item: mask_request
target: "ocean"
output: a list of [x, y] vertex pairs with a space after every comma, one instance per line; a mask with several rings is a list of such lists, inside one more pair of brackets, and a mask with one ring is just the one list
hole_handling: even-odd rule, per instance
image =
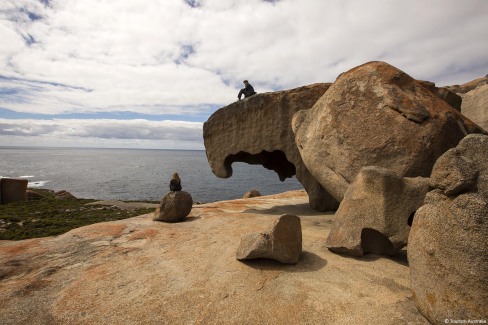
[[183, 190], [189, 192], [196, 202], [210, 202], [241, 198], [249, 190], [256, 189], [263, 195], [273, 194], [303, 188], [295, 177], [281, 182], [275, 172], [266, 169], [260, 165], [250, 165], [243, 163], [233, 163], [233, 176], [227, 179], [218, 178], [212, 173], [204, 151], [155, 150], [137, 149], [46, 148], [0, 147], [0, 177], [21, 178], [28, 178], [30, 188], [48, 188], [56, 191], [65, 190], [80, 198], [127, 200], [160, 200], [169, 190], [169, 181], [174, 172], [178, 173], [182, 181]]

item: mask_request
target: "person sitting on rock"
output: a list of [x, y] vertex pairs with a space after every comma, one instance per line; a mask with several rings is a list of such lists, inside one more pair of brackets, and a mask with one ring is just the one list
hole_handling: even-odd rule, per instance
[[170, 191], [174, 192], [177, 191], [182, 191], [181, 180], [178, 174], [176, 173], [174, 173], [171, 180], [170, 181]]
[[245, 98], [246, 98], [256, 94], [256, 93], [254, 90], [254, 89], [251, 84], [249, 84], [248, 80], [244, 80], [243, 82], [245, 86], [245, 88], [241, 89], [238, 95], [238, 98], [240, 101], [243, 94]]

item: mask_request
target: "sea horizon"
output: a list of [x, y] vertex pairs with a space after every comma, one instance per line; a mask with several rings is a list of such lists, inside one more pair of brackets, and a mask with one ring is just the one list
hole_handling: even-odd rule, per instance
[[106, 200], [159, 201], [169, 190], [169, 180], [174, 172], [178, 172], [182, 180], [183, 190], [189, 192], [195, 201], [205, 203], [241, 198], [249, 190], [256, 189], [263, 195], [275, 194], [303, 188], [295, 177], [289, 178], [282, 183], [276, 173], [261, 166], [237, 162], [232, 165], [233, 176], [225, 179], [219, 178], [212, 173], [204, 150], [174, 149], [114, 148], [18, 146], [0, 146], [0, 177], [17, 178], [27, 178], [29, 188], [44, 188], [56, 191], [65, 190], [80, 198]]

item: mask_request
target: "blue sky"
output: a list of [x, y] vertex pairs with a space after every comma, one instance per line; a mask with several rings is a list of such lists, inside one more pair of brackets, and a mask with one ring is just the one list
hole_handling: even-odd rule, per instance
[[395, 0], [345, 1], [297, 0], [164, 0], [131, 1], [127, 0], [1, 0], [0, 6], [0, 145], [119, 147], [203, 149], [202, 124], [215, 110], [235, 101], [243, 79], [249, 79], [258, 92], [281, 90], [318, 82], [333, 82], [339, 74], [365, 62], [376, 60], [386, 61], [418, 79], [434, 81], [438, 85], [460, 84], [488, 74], [488, 1], [420, 0], [409, 1]]

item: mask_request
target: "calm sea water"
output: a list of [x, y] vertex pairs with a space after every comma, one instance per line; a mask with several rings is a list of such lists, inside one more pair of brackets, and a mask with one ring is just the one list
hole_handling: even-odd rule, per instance
[[67, 190], [77, 197], [83, 198], [130, 200], [158, 200], [169, 191], [169, 181], [174, 171], [179, 173], [182, 182], [183, 190], [189, 192], [195, 201], [208, 202], [240, 198], [250, 189], [257, 189], [264, 195], [302, 188], [301, 184], [294, 177], [283, 182], [279, 181], [277, 174], [259, 165], [251, 165], [240, 163], [233, 163], [233, 176], [227, 179], [217, 178], [211, 171], [204, 151], [143, 150], [135, 149], [90, 149], [68, 148], [34, 148], [0, 147], [0, 177], [26, 178], [29, 182], [29, 187], [46, 188], [54, 190]]

